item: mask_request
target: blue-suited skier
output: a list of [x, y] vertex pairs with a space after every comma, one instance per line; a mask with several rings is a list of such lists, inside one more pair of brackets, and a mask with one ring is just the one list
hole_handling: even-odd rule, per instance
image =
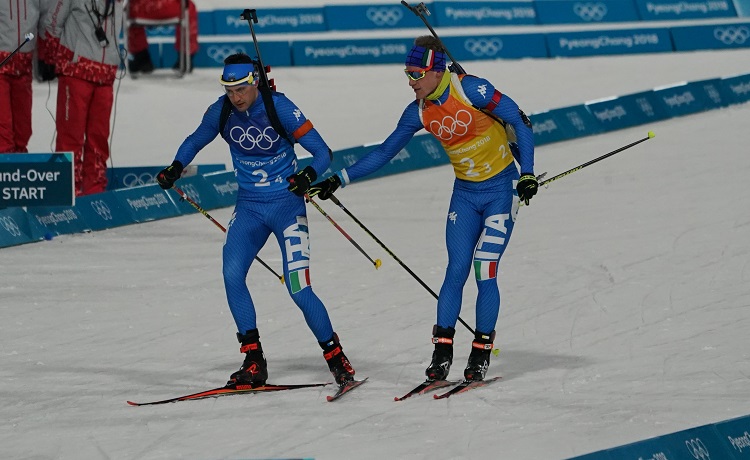
[[395, 129], [380, 146], [355, 163], [310, 188], [309, 195], [327, 199], [338, 189], [379, 169], [401, 151], [418, 131], [425, 129], [441, 142], [453, 166], [456, 178], [446, 220], [446, 243], [448, 254], [448, 265], [437, 303], [437, 321], [433, 328], [434, 353], [426, 374], [428, 379], [442, 380], [447, 378], [453, 359], [453, 338], [462, 303], [462, 290], [473, 267], [478, 288], [475, 335], [464, 376], [468, 380], [483, 380], [488, 369], [500, 307], [500, 294], [496, 278], [499, 262], [506, 248], [513, 229], [520, 199], [527, 203], [537, 193], [538, 184], [534, 171], [534, 140], [530, 121], [511, 98], [497, 90], [489, 81], [475, 76], [453, 73], [446, 70], [446, 53], [439, 40], [431, 35], [417, 38], [405, 61], [405, 73], [417, 99], [406, 107]]
[[[180, 146], [172, 164], [158, 174], [157, 181], [164, 190], [171, 188], [200, 150], [220, 134], [228, 144], [239, 187], [236, 207], [229, 223], [223, 250], [223, 276], [228, 303], [238, 330], [237, 336], [245, 357], [242, 367], [230, 376], [228, 384], [263, 386], [268, 378], [267, 363], [259, 338], [255, 307], [246, 283], [246, 278], [252, 262], [271, 234], [276, 237], [282, 253], [284, 279], [290, 296], [302, 312], [307, 323], [320, 345], [330, 370], [339, 384], [352, 380], [355, 372], [343, 351], [324, 305], [312, 290], [309, 271], [310, 259], [309, 233], [304, 196], [310, 185], [330, 164], [329, 148], [312, 124], [295, 104], [281, 93], [272, 92], [273, 104], [282, 128], [313, 156], [312, 164], [298, 171], [293, 145], [274, 129], [258, 87], [258, 71], [249, 55], [239, 53], [227, 57], [220, 81], [226, 94], [208, 107], [199, 126]], [[225, 96], [232, 105], [225, 105]]]

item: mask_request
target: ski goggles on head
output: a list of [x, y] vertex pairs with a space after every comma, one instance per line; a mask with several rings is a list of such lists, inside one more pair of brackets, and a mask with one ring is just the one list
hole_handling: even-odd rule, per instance
[[245, 84], [248, 85], [257, 85], [258, 79], [254, 64], [250, 63], [241, 63], [237, 64], [231, 64], [225, 65], [220, 81], [223, 86], [236, 86]]

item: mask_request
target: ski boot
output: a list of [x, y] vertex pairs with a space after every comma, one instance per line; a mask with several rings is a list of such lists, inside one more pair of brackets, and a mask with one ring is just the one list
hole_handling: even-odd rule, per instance
[[259, 338], [258, 329], [249, 330], [244, 334], [237, 333], [238, 341], [241, 343], [240, 352], [246, 354], [242, 367], [231, 375], [227, 384], [248, 385], [254, 388], [264, 386], [268, 377], [267, 364]]
[[154, 66], [151, 59], [150, 54], [148, 49], [143, 50], [132, 55], [132, 58], [128, 60], [128, 71], [132, 74], [140, 73], [149, 74], [153, 72]]
[[453, 339], [455, 332], [455, 328], [444, 328], [434, 325], [433, 332], [432, 343], [436, 345], [432, 357], [432, 361], [425, 372], [426, 375], [429, 380], [445, 380], [448, 376], [453, 357]]
[[495, 336], [495, 330], [488, 334], [476, 331], [474, 340], [472, 343], [472, 349], [469, 356], [467, 366], [464, 372], [465, 380], [472, 381], [479, 381], [484, 380], [490, 361], [490, 355], [493, 348], [493, 344]]
[[345, 355], [339, 342], [337, 334], [334, 334], [330, 340], [319, 343], [323, 351], [323, 355], [334, 378], [337, 384], [341, 385], [349, 381], [354, 380], [355, 371]]

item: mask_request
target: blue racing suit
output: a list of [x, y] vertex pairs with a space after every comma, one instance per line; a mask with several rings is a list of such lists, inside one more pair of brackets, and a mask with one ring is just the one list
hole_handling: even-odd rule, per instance
[[[534, 142], [531, 123], [511, 98], [502, 94], [487, 80], [473, 76], [445, 73], [444, 78], [451, 81], [443, 92], [425, 100], [416, 100], [406, 107], [395, 129], [381, 145], [351, 166], [337, 172], [344, 186], [381, 168], [399, 153], [419, 130], [426, 129], [442, 143], [454, 167], [456, 176], [446, 221], [446, 246], [448, 253], [448, 265], [437, 303], [437, 326], [454, 329], [461, 310], [463, 287], [473, 267], [478, 288], [476, 304], [476, 330], [488, 334], [494, 330], [500, 310], [500, 294], [496, 278], [498, 265], [513, 230], [519, 202], [515, 187], [520, 174], [513, 161], [514, 156], [523, 173], [534, 173]], [[517, 152], [511, 150], [507, 137], [507, 126], [512, 127], [517, 141]]]
[[[303, 313], [308, 325], [319, 342], [333, 338], [333, 330], [326, 308], [311, 288], [309, 269], [310, 257], [309, 232], [304, 199], [288, 191], [286, 178], [294, 174], [298, 168], [293, 146], [273, 129], [260, 94], [247, 111], [240, 112], [233, 106], [222, 133], [229, 147], [239, 189], [235, 209], [229, 223], [223, 250], [223, 276], [228, 303], [239, 332], [243, 334], [257, 327], [255, 306], [246, 283], [249, 267], [271, 234], [275, 236], [281, 249], [284, 279], [290, 296]], [[295, 104], [281, 93], [273, 93], [273, 101], [283, 128], [313, 156], [312, 166], [318, 174], [322, 174], [330, 164], [329, 148], [312, 124]], [[179, 147], [175, 159], [186, 166], [194, 159], [197, 153], [220, 134], [220, 116], [225, 97], [223, 95], [207, 109], [198, 128]]]

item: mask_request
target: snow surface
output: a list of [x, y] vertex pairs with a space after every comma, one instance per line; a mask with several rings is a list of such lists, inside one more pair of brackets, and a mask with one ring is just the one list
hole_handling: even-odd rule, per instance
[[[431, 354], [430, 334], [435, 318], [435, 299], [338, 208], [326, 201], [320, 204], [382, 266], [378, 271], [311, 206], [308, 210], [312, 235], [314, 289], [325, 303], [358, 376], [370, 378], [367, 384], [336, 403], [325, 402], [330, 388], [223, 398], [150, 407], [128, 407], [124, 401], [161, 399], [218, 386], [242, 363], [221, 279], [222, 233], [200, 214], [0, 249], [0, 457], [18, 459], [242, 459], [305, 457], [320, 459], [561, 459], [750, 413], [748, 332], [750, 296], [750, 196], [747, 192], [750, 105], [746, 104], [654, 124], [537, 148], [536, 172], [559, 173], [655, 131], [656, 138], [553, 183], [522, 210], [498, 279], [503, 295], [496, 344], [501, 349], [487, 375], [504, 377], [494, 386], [438, 402], [426, 396], [399, 403], [392, 401], [420, 381]], [[529, 113], [683, 81], [749, 72], [750, 50], [573, 59], [461, 62], [471, 72], [489, 78]], [[412, 96], [399, 65], [273, 69], [279, 87], [298, 104], [335, 150], [383, 140]], [[439, 289], [446, 261], [443, 226], [453, 177], [450, 165], [356, 184], [336, 193], [344, 205], [434, 290]], [[117, 166], [169, 165], [181, 140], [195, 128], [206, 106], [219, 96], [218, 69], [200, 69], [187, 78], [124, 79], [119, 87], [112, 162]], [[297, 383], [331, 381], [320, 348], [277, 278], [255, 263], [249, 277], [272, 382]], [[33, 151], [48, 150], [51, 142], [56, 84], [35, 84]], [[470, 346], [471, 334], [458, 324], [453, 378], [460, 377]], [[229, 163], [227, 149], [218, 139], [196, 158], [199, 163]], [[467, 281], [461, 317], [473, 326], [474, 281]], [[259, 255], [277, 270], [281, 266], [276, 243], [271, 240]], [[232, 210], [227, 207], [210, 213], [225, 224]]]

